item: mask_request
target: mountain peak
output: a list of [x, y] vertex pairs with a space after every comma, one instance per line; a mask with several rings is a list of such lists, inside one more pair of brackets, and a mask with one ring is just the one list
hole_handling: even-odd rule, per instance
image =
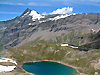
[[32, 9], [30, 15], [35, 15], [39, 14], [39, 13], [33, 10]]
[[26, 11], [30, 11], [32, 9], [27, 8]]
[[21, 16], [22, 18], [28, 15], [28, 16], [32, 16], [32, 20], [35, 21], [36, 21], [36, 19], [40, 20], [40, 18], [44, 18], [44, 16], [35, 11], [28, 8], [23, 12], [23, 14]]
[[22, 14], [21, 16], [23, 17], [32, 11], [31, 9], [27, 8]]
[[24, 14], [28, 12], [30, 13], [32, 10], [28, 8], [24, 11]]
[[40, 19], [40, 18], [44, 18], [46, 16], [44, 16], [33, 10], [32, 10], [29, 15], [32, 16], [33, 21], [35, 21], [35, 19], [41, 20]]

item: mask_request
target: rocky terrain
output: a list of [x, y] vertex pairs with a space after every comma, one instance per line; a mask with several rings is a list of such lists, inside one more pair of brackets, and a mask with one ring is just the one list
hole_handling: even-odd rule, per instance
[[[99, 75], [100, 73], [100, 29], [100, 13], [88, 13], [70, 14], [71, 15], [66, 14], [42, 15], [33, 10], [27, 8], [21, 15], [11, 20], [5, 21], [0, 21], [0, 55], [6, 48], [5, 55], [4, 53], [3, 57], [14, 59], [18, 64], [17, 68], [14, 71], [6, 73], [0, 73], [0, 74], [5, 75], [30, 75], [22, 70], [21, 66], [24, 62], [31, 61], [49, 60], [58, 61], [77, 67], [77, 69], [81, 74], [79, 75]], [[63, 47], [61, 46], [62, 42], [71, 46]], [[75, 49], [70, 47], [73, 46], [78, 47]], [[6, 63], [2, 63], [0, 64], [4, 64]]]
[[80, 48], [85, 49], [83, 50], [96, 49], [100, 49], [100, 30], [99, 32], [92, 34], [88, 37], [88, 43], [84, 45], [81, 45]]
[[[80, 72], [80, 75], [100, 75], [100, 49], [98, 50], [96, 49], [92, 49], [88, 51], [80, 51], [76, 49], [74, 49], [70, 47], [66, 46], [62, 46], [59, 44], [44, 44], [36, 43], [38, 44], [27, 43], [27, 44], [20, 46], [20, 47], [8, 49], [5, 54], [4, 57], [9, 58], [14, 58], [12, 59], [16, 60], [17, 64], [18, 64], [17, 69], [15, 69], [12, 73], [12, 74], [17, 75], [21, 75], [22, 73], [22, 75], [26, 72], [23, 71], [21, 67], [23, 63], [28, 62], [40, 61], [45, 60], [50, 60], [64, 63], [72, 66]], [[5, 73], [5, 75], [8, 74], [10, 73]], [[24, 75], [27, 75], [27, 72], [26, 74]], [[32, 75], [30, 74], [28, 74], [28, 75]]]
[[3, 44], [5, 48], [6, 49], [17, 46], [22, 45], [28, 42], [33, 41], [38, 39], [39, 40], [46, 41], [48, 43], [61, 43], [66, 42], [75, 45], [81, 45], [87, 43], [86, 37], [89, 35], [90, 35], [95, 32], [98, 32], [100, 27], [100, 14], [98, 13], [89, 13], [73, 14], [69, 15], [65, 14], [61, 15], [60, 14], [48, 15], [42, 15], [33, 10], [29, 9], [26, 9], [25, 12], [15, 18], [11, 20], [5, 21], [1, 21], [0, 24], [1, 31], [0, 32], [0, 40], [1, 44]]

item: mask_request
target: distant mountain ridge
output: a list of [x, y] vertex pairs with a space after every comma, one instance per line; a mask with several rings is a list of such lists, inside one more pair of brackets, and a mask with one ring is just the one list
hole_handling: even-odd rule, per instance
[[6, 49], [17, 46], [19, 46], [32, 41], [40, 42], [40, 41], [48, 43], [64, 43], [64, 42], [76, 45], [81, 45], [87, 43], [86, 40], [89, 33], [90, 35], [91, 31], [91, 30], [95, 30], [96, 33], [99, 30], [100, 26], [100, 14], [98, 13], [89, 13], [73, 14], [69, 15], [65, 14], [61, 15], [62, 14], [45, 15], [42, 15], [31, 9], [27, 8], [21, 15], [11, 20], [5, 21], [0, 21], [0, 28], [4, 29], [0, 31], [1, 35], [0, 36], [0, 43], [3, 43]]

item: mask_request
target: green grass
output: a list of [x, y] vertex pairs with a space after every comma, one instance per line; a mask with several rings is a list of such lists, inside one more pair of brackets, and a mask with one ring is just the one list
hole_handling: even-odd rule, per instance
[[[95, 72], [98, 72], [100, 75], [100, 70], [95, 70], [93, 66], [91, 66], [92, 59], [93, 60], [97, 60], [98, 57], [100, 57], [100, 51], [96, 50], [91, 50], [87, 52], [75, 50], [69, 47], [61, 47], [58, 43], [57, 45], [55, 44], [42, 44], [38, 43], [36, 44], [32, 43], [34, 44], [26, 44], [22, 46], [16, 48], [12, 48], [6, 51], [10, 53], [10, 55], [7, 55], [7, 57], [14, 58], [16, 59], [18, 64], [20, 65], [24, 62], [26, 61], [30, 61], [45, 60], [50, 60], [59, 61], [75, 66], [80, 67], [79, 71], [86, 74], [90, 75], [94, 75]], [[79, 59], [79, 61], [75, 60], [78, 59]], [[81, 53], [83, 54], [80, 54]]]
[[[36, 44], [37, 43], [53, 44], [57, 44], [64, 43], [69, 43], [77, 46], [81, 45], [85, 43], [85, 38], [89, 36], [89, 34], [85, 34], [83, 35], [81, 30], [76, 30], [78, 31], [72, 30], [73, 31], [69, 30], [71, 31], [67, 34], [63, 33], [60, 35], [55, 37], [55, 39], [48, 39], [50, 40], [41, 39], [41, 37], [36, 38], [34, 41], [27, 43], [28, 44], [32, 45], [30, 44], [34, 43]], [[85, 37], [82, 39], [77, 39], [81, 37]]]
[[[51, 40], [45, 40], [40, 38], [42, 37], [39, 37], [33, 41], [30, 42], [25, 44], [22, 46], [16, 48], [12, 48], [7, 50], [8, 54], [5, 54], [7, 57], [16, 59], [16, 60], [18, 64], [18, 65], [22, 65], [23, 62], [30, 61], [46, 60], [50, 60], [59, 61], [69, 64], [70, 65], [72, 65], [80, 68], [78, 70], [82, 73], [84, 73], [88, 75], [94, 75], [95, 72], [98, 72], [100, 75], [100, 70], [95, 70], [93, 66], [91, 66], [92, 60], [98, 61], [97, 60], [97, 58], [100, 57], [100, 51], [98, 50], [90, 50], [86, 52], [84, 51], [80, 51], [73, 49], [69, 47], [61, 47], [60, 44], [63, 43], [69, 43], [73, 44], [77, 46], [85, 43], [85, 40], [83, 39], [77, 39], [74, 37], [83, 37], [85, 38], [92, 34], [90, 33], [82, 35], [81, 32], [81, 30], [77, 31], [73, 30], [71, 31], [67, 34], [63, 33], [59, 36], [55, 37], [55, 40], [49, 39]], [[79, 59], [78, 61], [76, 60]], [[2, 48], [2, 45], [1, 46]]]
[[3, 44], [0, 44], [0, 52], [3, 51], [4, 47], [3, 48]]

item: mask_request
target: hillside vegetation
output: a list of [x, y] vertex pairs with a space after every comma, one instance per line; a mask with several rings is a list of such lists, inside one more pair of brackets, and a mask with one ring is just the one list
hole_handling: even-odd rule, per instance
[[3, 44], [0, 44], [0, 52], [3, 51], [4, 47], [3, 48]]
[[90, 50], [86, 52], [84, 51], [75, 50], [69, 47], [61, 47], [60, 44], [42, 44], [38, 43], [38, 44], [31, 43], [31, 46], [28, 42], [28, 44], [26, 44], [22, 46], [16, 48], [12, 48], [7, 50], [5, 55], [3, 56], [6, 57], [17, 59], [16, 60], [18, 64], [20, 68], [21, 67], [20, 64], [21, 66], [24, 62], [31, 61], [47, 60], [59, 61], [73, 66], [76, 66], [79, 72], [84, 73], [88, 75], [94, 75], [95, 72], [98, 72], [100, 75], [100, 67], [96, 67], [96, 68], [94, 67], [98, 62], [100, 58], [99, 59], [100, 55], [100, 51], [98, 50]]
[[[58, 61], [77, 67], [78, 71], [81, 73], [83, 73], [89, 75], [94, 75], [94, 73], [99, 73], [98, 75], [100, 75], [100, 31], [100, 13], [83, 13], [67, 15], [68, 14], [58, 14], [46, 15], [42, 15], [36, 12], [31, 15], [30, 15], [33, 10], [27, 8], [22, 14], [18, 16], [11, 20], [5, 21], [0, 21], [0, 53], [5, 51], [5, 49], [7, 49], [4, 55], [4, 57], [7, 57], [12, 58], [16, 60], [18, 64], [17, 69], [16, 69], [8, 75], [20, 75], [20, 73], [23, 73], [21, 66], [24, 62], [31, 61], [49, 60]], [[69, 47], [61, 47], [60, 43], [67, 43], [70, 45], [76, 46], [80, 48], [77, 49], [73, 49]], [[43, 17], [36, 17], [33, 15], [40, 15]], [[14, 74], [11, 73], [15, 72], [14, 73]], [[62, 17], [63, 15], [63, 19]]]

